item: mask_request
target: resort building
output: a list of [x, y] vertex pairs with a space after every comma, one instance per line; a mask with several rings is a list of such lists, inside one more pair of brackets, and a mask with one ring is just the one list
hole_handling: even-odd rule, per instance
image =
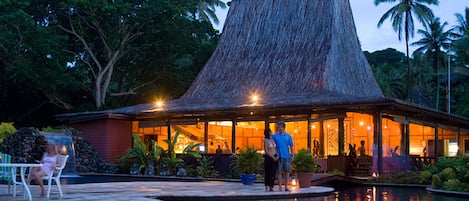
[[345, 166], [350, 147], [361, 152], [373, 166], [366, 169], [364, 174], [379, 173], [415, 168], [419, 162], [431, 162], [441, 156], [453, 157], [469, 154], [469, 119], [384, 96], [374, 77], [367, 60], [361, 50], [348, 0], [325, 1], [321, 0], [286, 1], [264, 0], [249, 1], [245, 0], [232, 0], [218, 47], [185, 94], [178, 99], [102, 111], [63, 114], [56, 117], [82, 131], [84, 137], [96, 147], [98, 154], [110, 161], [114, 161], [133, 145], [131, 134], [136, 134], [146, 141], [155, 140], [161, 146], [165, 146], [164, 140], [173, 138], [177, 129], [181, 131], [176, 148], [180, 151], [191, 142], [203, 143], [199, 151], [213, 155], [219, 145], [225, 153], [234, 153], [236, 149], [251, 146], [263, 151], [263, 131], [267, 128], [275, 129], [275, 123], [280, 120], [286, 121], [286, 129], [293, 137], [295, 151], [304, 148], [310, 148], [325, 172], [336, 169], [347, 171]]

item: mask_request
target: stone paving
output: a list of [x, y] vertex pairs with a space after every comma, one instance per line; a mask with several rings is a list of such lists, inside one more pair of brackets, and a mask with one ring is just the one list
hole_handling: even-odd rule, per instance
[[[199, 182], [157, 181], [140, 181], [136, 182], [116, 182], [98, 183], [76, 184], [69, 184], [63, 185], [64, 196], [60, 198], [57, 188], [53, 185], [50, 199], [40, 197], [40, 190], [39, 186], [35, 185], [30, 186], [34, 200], [42, 200], [93, 201], [111, 200], [116, 201], [132, 200], [139, 201], [149, 201], [164, 200], [165, 197], [174, 197], [183, 198], [180, 200], [208, 200], [229, 199], [233, 200], [285, 198], [290, 198], [310, 196], [327, 195], [331, 194], [334, 189], [328, 187], [314, 186], [306, 188], [291, 187], [289, 192], [281, 191], [265, 192], [263, 183], [256, 183], [252, 185], [243, 185], [237, 182], [225, 182], [221, 181]], [[7, 194], [7, 184], [0, 184], [0, 200], [5, 201], [28, 200], [22, 195], [23, 187], [18, 187], [19, 194], [15, 197]]]

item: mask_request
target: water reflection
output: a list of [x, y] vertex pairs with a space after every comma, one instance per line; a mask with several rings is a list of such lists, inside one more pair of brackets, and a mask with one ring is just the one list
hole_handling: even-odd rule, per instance
[[435, 194], [428, 192], [423, 188], [411, 187], [394, 187], [372, 186], [364, 186], [362, 187], [341, 187], [339, 188], [335, 187], [336, 191], [332, 194], [328, 196], [314, 197], [304, 198], [282, 199], [268, 199], [262, 201], [463, 201], [467, 201], [469, 198], [459, 198], [440, 195]]

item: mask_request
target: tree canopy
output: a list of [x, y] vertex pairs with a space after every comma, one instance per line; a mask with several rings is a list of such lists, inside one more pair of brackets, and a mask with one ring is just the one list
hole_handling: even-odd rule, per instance
[[[183, 94], [212, 54], [218, 42], [220, 33], [213, 28], [209, 21], [217, 22], [210, 13], [216, 8], [221, 7], [220, 0], [160, 0], [156, 1], [142, 0], [127, 1], [83, 0], [17, 0], [15, 1], [0, 1], [0, 122], [14, 122], [16, 126], [48, 126], [58, 123], [53, 120], [54, 114], [115, 108], [154, 101], [159, 98], [170, 99], [177, 98]], [[416, 81], [413, 89], [415, 93], [415, 103], [430, 107], [446, 98], [451, 103], [450, 112], [469, 116], [469, 96], [467, 92], [469, 72], [469, 34], [467, 30], [468, 8], [461, 14], [456, 14], [459, 23], [450, 30], [450, 41], [444, 40], [438, 57], [439, 65], [430, 62], [428, 54], [437, 50], [430, 46], [433, 32], [443, 33], [442, 26], [429, 27], [418, 32], [427, 37], [415, 43], [427, 51], [416, 52], [410, 61], [414, 67], [410, 72]], [[406, 99], [406, 79], [402, 76], [406, 72], [406, 55], [393, 49], [387, 49], [370, 53], [365, 53], [377, 80], [385, 96]], [[447, 82], [447, 66], [451, 66], [451, 94], [449, 99], [440, 92], [435, 93], [437, 85], [444, 90], [443, 83]], [[434, 78], [437, 74], [441, 75], [439, 82]]]
[[42, 124], [34, 119], [50, 122], [56, 113], [103, 109], [149, 102], [158, 97], [175, 98], [183, 94], [216, 47], [220, 35], [206, 19], [194, 19], [190, 13], [195, 10], [202, 0], [149, 1], [145, 0], [130, 1], [78, 0], [53, 1], [49, 0], [20, 0], [16, 1], [1, 1], [0, 6], [0, 52], [0, 91], [2, 96], [0, 110], [0, 121], [12, 121], [21, 124]]

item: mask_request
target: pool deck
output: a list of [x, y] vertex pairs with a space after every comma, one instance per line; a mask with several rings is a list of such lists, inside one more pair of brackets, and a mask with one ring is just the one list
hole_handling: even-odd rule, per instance
[[[172, 197], [183, 198], [180, 200], [234, 200], [263, 199], [309, 197], [316, 196], [331, 195], [334, 189], [329, 187], [313, 186], [308, 188], [290, 187], [290, 192], [281, 191], [265, 192], [263, 183], [256, 183], [252, 185], [246, 185], [236, 182], [225, 182], [221, 181], [199, 182], [161, 181], [140, 181], [136, 182], [114, 182], [98, 183], [76, 184], [63, 184], [64, 197], [60, 197], [57, 188], [53, 185], [50, 199], [40, 197], [40, 190], [39, 186], [35, 185], [30, 186], [34, 200], [58, 200], [79, 201], [86, 200], [90, 201], [115, 200], [154, 201], [168, 197]], [[23, 187], [19, 186], [17, 188], [19, 192], [15, 198], [7, 194], [8, 186], [5, 184], [0, 184], [0, 200], [5, 201], [10, 200], [14, 201], [19, 200], [28, 200], [22, 196]]]

